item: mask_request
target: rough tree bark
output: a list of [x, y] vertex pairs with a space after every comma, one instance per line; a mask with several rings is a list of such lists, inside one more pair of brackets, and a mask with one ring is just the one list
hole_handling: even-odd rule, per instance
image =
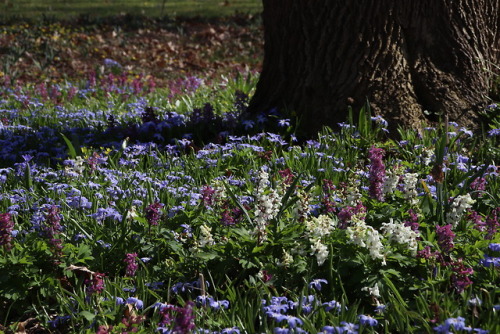
[[448, 119], [469, 127], [477, 127], [478, 112], [486, 101], [492, 78], [491, 72], [485, 70], [500, 62], [500, 0], [264, 0], [263, 17], [265, 41], [265, 54], [261, 76], [249, 108], [249, 112], [259, 112], [276, 107], [297, 113], [304, 128], [313, 133], [324, 125], [336, 126], [337, 122], [345, 121], [349, 104], [357, 111], [369, 100], [373, 112], [384, 117], [393, 125], [419, 127], [426, 123], [438, 120], [437, 113], [445, 113]]

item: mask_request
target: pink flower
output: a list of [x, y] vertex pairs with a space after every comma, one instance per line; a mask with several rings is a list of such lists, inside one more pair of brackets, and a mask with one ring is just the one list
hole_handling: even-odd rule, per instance
[[369, 190], [369, 196], [378, 200], [379, 201], [384, 201], [383, 187], [385, 176], [385, 166], [382, 159], [384, 154], [384, 150], [376, 147], [372, 146], [369, 151], [370, 166], [369, 173], [369, 183], [370, 181]]
[[132, 277], [136, 275], [135, 274], [138, 268], [137, 259], [137, 253], [127, 253], [125, 258], [124, 261], [127, 265], [126, 270], [126, 276]]
[[14, 223], [10, 214], [8, 213], [2, 213], [4, 214], [0, 214], [0, 245], [4, 246], [6, 250], [10, 250], [12, 247], [11, 243], [12, 239], [12, 232], [14, 225]]

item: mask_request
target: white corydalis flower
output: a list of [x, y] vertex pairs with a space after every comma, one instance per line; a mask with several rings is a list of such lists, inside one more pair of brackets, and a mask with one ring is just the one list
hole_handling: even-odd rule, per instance
[[211, 228], [205, 225], [202, 225], [200, 228], [200, 235], [199, 239], [198, 244], [199, 247], [203, 247], [207, 245], [212, 245], [214, 244], [214, 240], [211, 233]]
[[404, 186], [403, 190], [404, 198], [410, 201], [410, 204], [414, 205], [418, 204], [418, 200], [417, 198], [418, 194], [416, 188], [418, 180], [418, 174], [416, 173], [407, 173], [403, 175], [403, 180]]
[[401, 164], [399, 165], [394, 168], [390, 168], [386, 169], [386, 172], [383, 187], [383, 191], [384, 195], [388, 195], [393, 193], [395, 191], [403, 173]]
[[365, 287], [360, 290], [364, 291], [368, 291], [370, 295], [376, 298], [380, 298], [381, 297], [378, 285], [378, 283], [376, 283], [372, 288], [368, 287]]
[[318, 265], [320, 266], [324, 263], [328, 256], [329, 252], [327, 246], [322, 243], [322, 239], [330, 234], [335, 228], [337, 224], [335, 220], [330, 217], [326, 215], [321, 215], [318, 217], [309, 217], [305, 222], [305, 232], [311, 244], [311, 255], [316, 255]]
[[359, 223], [352, 226], [347, 227], [346, 232], [350, 243], [352, 243], [360, 247], [368, 249], [370, 256], [374, 259], [382, 259], [382, 264], [386, 264], [385, 260], [384, 247], [381, 241], [381, 237], [378, 231], [371, 226], [367, 225], [364, 223]]
[[279, 211], [281, 200], [281, 198], [276, 190], [269, 187], [269, 174], [263, 169], [261, 169], [258, 176], [258, 185], [255, 191], [256, 206], [254, 214], [254, 220], [256, 227], [256, 233], [258, 236], [260, 243], [266, 239], [266, 227], [271, 220], [275, 218]]
[[319, 266], [323, 265], [327, 258], [328, 258], [329, 252], [327, 246], [321, 243], [321, 240], [317, 239], [319, 240], [315, 240], [315, 243], [311, 245], [311, 251], [312, 249], [311, 255], [316, 255], [317, 262]]
[[472, 199], [470, 194], [461, 195], [456, 197], [453, 201], [450, 207], [450, 210], [447, 214], [446, 218], [447, 224], [452, 224], [453, 228], [457, 226], [463, 215], [467, 210], [471, 208], [476, 201]]
[[299, 189], [297, 192], [298, 203], [295, 207], [293, 211], [294, 217], [300, 221], [304, 221], [307, 217], [310, 211], [309, 202], [309, 195], [305, 192], [304, 191]]
[[410, 226], [406, 226], [402, 223], [394, 223], [392, 218], [389, 223], [383, 223], [381, 229], [386, 236], [389, 236], [389, 240], [403, 245], [407, 245], [412, 254], [416, 256], [417, 248], [417, 243], [418, 233], [412, 230]]

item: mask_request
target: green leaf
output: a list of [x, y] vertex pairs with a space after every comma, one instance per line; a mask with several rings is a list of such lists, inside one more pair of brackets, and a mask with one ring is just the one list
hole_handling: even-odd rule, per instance
[[62, 133], [60, 133], [68, 148], [69, 153], [68, 153], [71, 158], [74, 159], [77, 157], [77, 154], [74, 146], [72, 142]]
[[87, 321], [92, 322], [94, 320], [95, 316], [96, 315], [88, 311], [82, 311], [78, 314], [84, 317]]
[[196, 253], [194, 256], [197, 258], [205, 260], [211, 260], [216, 258], [219, 256], [215, 253], [211, 253], [204, 252], [200, 253]]

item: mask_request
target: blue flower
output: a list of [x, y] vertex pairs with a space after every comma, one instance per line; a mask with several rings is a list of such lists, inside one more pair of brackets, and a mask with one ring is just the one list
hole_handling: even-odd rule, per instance
[[328, 326], [324, 326], [321, 331], [320, 334], [331, 334], [340, 333], [335, 329], [339, 327]]
[[368, 326], [373, 327], [378, 325], [378, 321], [375, 319], [369, 316], [365, 315], [360, 315], [358, 316], [360, 324], [364, 326]]
[[342, 321], [341, 323], [343, 331], [339, 331], [339, 333], [352, 334], [356, 334], [358, 333], [359, 325], [355, 325], [355, 324]]
[[290, 119], [281, 119], [278, 121], [278, 125], [281, 127], [286, 127], [290, 126]]
[[240, 332], [239, 328], [235, 326], [235, 327], [226, 328], [221, 331], [220, 333], [223, 334], [240, 334]]
[[488, 132], [488, 136], [490, 137], [500, 135], [500, 129], [493, 129], [489, 131]]
[[380, 305], [376, 306], [375, 310], [373, 311], [378, 314], [382, 314], [386, 310], [387, 306], [382, 304], [383, 305]]
[[489, 245], [489, 249], [493, 251], [500, 251], [500, 243], [490, 243]]
[[108, 58], [107, 58], [105, 59], [104, 60], [104, 66], [110, 68], [115, 68], [113, 67], [119, 68], [123, 67], [116, 61], [112, 59]]
[[126, 301], [127, 304], [131, 304], [135, 306], [138, 309], [142, 309], [143, 307], [143, 301], [135, 297], [128, 297]]
[[58, 316], [52, 320], [48, 321], [50, 327], [55, 328], [59, 327], [60, 325], [65, 323], [69, 321], [71, 319], [71, 315], [68, 315], [64, 316]]
[[323, 303], [323, 306], [326, 306], [325, 309], [327, 312], [333, 310], [337, 311], [335, 312], [340, 312], [341, 310], [341, 304], [338, 302], [334, 300], [330, 301], [326, 303]]
[[303, 325], [303, 321], [297, 317], [289, 315], [285, 315], [279, 314], [279, 316], [275, 317], [276, 321], [281, 322], [284, 320], [287, 322], [290, 328], [295, 328], [299, 325]]
[[219, 310], [221, 307], [225, 309], [228, 309], [229, 305], [229, 301], [225, 300], [217, 301], [212, 298], [209, 299], [209, 304], [212, 309]]
[[465, 330], [466, 328], [465, 323], [465, 319], [462, 317], [458, 317], [456, 318], [449, 318], [442, 324], [438, 326], [434, 327], [434, 330], [439, 333], [443, 333], [448, 334], [450, 329], [453, 329], [457, 331]]
[[319, 291], [320, 291], [322, 287], [321, 284], [328, 284], [328, 281], [325, 279], [313, 279], [309, 284], [309, 288], [313, 288]]
[[120, 297], [115, 297], [115, 301], [116, 305], [124, 305], [125, 303], [124, 299]]

